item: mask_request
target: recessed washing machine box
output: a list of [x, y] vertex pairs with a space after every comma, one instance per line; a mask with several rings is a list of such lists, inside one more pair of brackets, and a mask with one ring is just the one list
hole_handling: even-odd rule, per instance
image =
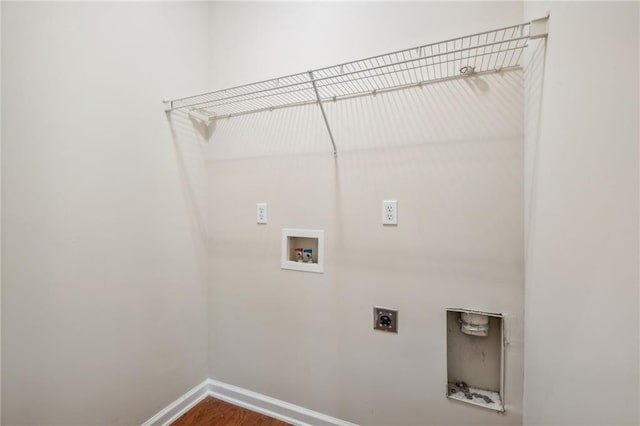
[[504, 315], [497, 313], [491, 313], [460, 309], [449, 309], [446, 311], [447, 321], [447, 398], [479, 406], [504, 413]]
[[323, 273], [324, 253], [324, 230], [296, 229], [283, 228], [282, 233], [281, 264], [281, 268], [306, 272], [310, 272]]

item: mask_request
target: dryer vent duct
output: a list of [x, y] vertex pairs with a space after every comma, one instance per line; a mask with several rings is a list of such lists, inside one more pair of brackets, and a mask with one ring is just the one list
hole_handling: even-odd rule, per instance
[[488, 336], [489, 328], [489, 317], [486, 315], [476, 313], [462, 312], [460, 315], [461, 331], [466, 334], [476, 336], [484, 337]]

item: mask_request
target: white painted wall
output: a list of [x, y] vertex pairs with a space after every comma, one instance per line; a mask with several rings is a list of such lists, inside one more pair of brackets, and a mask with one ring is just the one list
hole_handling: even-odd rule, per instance
[[[173, 116], [169, 129], [157, 98], [249, 82], [523, 21], [522, 3], [478, 3], [130, 4], [2, 3], [2, 424], [138, 424], [207, 376], [363, 424], [520, 424], [524, 373], [526, 425], [638, 424], [638, 303], [638, 96], [638, 4], [525, 3], [525, 20], [552, 11], [548, 52], [532, 46], [527, 77], [518, 72], [444, 84], [326, 106], [341, 152], [335, 161], [317, 107], [307, 107], [220, 121], [208, 149], [185, 117]], [[446, 306], [507, 313], [507, 415], [499, 415], [444, 399]], [[281, 227], [321, 228], [327, 230], [327, 256], [324, 275], [279, 270]], [[391, 305], [401, 310], [399, 335], [371, 331], [372, 304]], [[399, 227], [382, 228], [379, 211], [382, 198], [399, 199]], [[523, 367], [523, 226], [526, 230], [527, 368]], [[255, 202], [268, 201], [270, 224], [255, 226]]]
[[[2, 350], [1, 346], [2, 338], [2, 244], [0, 243], [0, 424], [2, 417], [2, 385], [1, 387], [2, 379]], [[2, 102], [0, 100], [0, 241], [1, 243], [2, 235], [2, 162], [1, 158], [2, 146]], [[0, 4], [0, 99], [2, 99], [2, 21], [2, 7]]]
[[159, 99], [163, 96], [199, 91], [207, 86], [206, 55], [208, 27], [207, 3], [20, 3], [2, 2], [2, 194], [3, 198], [2, 273], [2, 424], [37, 425], [139, 424], [206, 377], [206, 267], [196, 187], [184, 162], [198, 161], [198, 144], [174, 143]]
[[543, 55], [535, 55], [528, 66], [526, 107], [527, 161], [527, 226], [525, 330], [525, 425], [637, 425], [640, 421], [638, 414], [638, 310], [638, 194], [639, 90], [639, 23], [638, 2], [553, 3], [525, 3], [525, 18], [536, 17], [548, 10], [551, 14], [545, 65], [540, 67]]
[[[219, 122], [211, 139], [209, 170], [211, 256], [209, 355], [210, 377], [364, 425], [461, 424], [492, 425], [522, 423], [523, 330], [523, 75], [519, 72], [484, 77], [479, 81], [455, 81], [402, 92], [326, 105], [340, 154], [334, 161], [318, 108], [313, 106], [233, 118]], [[522, 3], [368, 3], [240, 4], [218, 3], [211, 5], [211, 87], [221, 88], [516, 23], [522, 19]], [[506, 375], [507, 413], [503, 415], [446, 399], [446, 307], [470, 308], [507, 314], [509, 338]], [[324, 275], [280, 270], [280, 231], [284, 226], [326, 230]], [[372, 331], [372, 306], [377, 304], [400, 308], [399, 335]], [[398, 199], [399, 226], [381, 227], [381, 199]], [[255, 225], [255, 202], [269, 202], [269, 225]]]

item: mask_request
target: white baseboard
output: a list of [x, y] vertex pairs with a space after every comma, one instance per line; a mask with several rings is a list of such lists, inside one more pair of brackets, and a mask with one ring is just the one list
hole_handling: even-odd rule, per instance
[[206, 397], [208, 394], [208, 384], [209, 380], [206, 380], [193, 388], [173, 402], [159, 412], [151, 418], [142, 424], [142, 426], [161, 426], [169, 425]]
[[296, 426], [357, 426], [356, 424], [336, 418], [258, 393], [212, 379], [208, 379], [192, 389], [165, 408], [146, 422], [141, 426], [168, 426], [174, 421], [207, 396], [211, 396], [224, 401], [283, 421]]

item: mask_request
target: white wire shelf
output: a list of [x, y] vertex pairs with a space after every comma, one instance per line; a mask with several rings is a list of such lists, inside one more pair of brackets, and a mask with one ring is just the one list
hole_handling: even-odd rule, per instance
[[335, 150], [335, 143], [321, 103], [416, 86], [454, 78], [463, 78], [473, 74], [496, 72], [520, 67], [521, 56], [530, 39], [545, 37], [547, 17], [538, 20], [424, 45], [332, 66], [221, 90], [163, 101], [167, 104], [167, 111], [180, 110], [193, 114], [203, 121], [208, 121], [281, 108], [312, 104], [319, 104]]

